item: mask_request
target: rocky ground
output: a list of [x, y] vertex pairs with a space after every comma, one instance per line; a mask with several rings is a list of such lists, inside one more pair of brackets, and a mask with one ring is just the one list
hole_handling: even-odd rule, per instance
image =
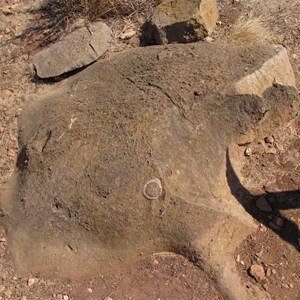
[[[101, 276], [88, 281], [84, 279], [76, 283], [36, 277], [22, 277], [13, 267], [10, 255], [6, 247], [6, 236], [3, 228], [0, 232], [0, 299], [117, 299], [223, 299], [213, 286], [213, 282], [202, 271], [180, 256], [164, 254], [142, 259], [128, 266], [105, 273]], [[0, 184], [2, 188], [13, 173], [18, 151], [18, 138], [17, 127], [18, 117], [23, 107], [34, 99], [35, 95], [46, 92], [61, 84], [60, 82], [37, 79], [32, 64], [32, 55], [39, 50], [39, 43], [33, 38], [22, 38], [22, 33], [33, 24], [37, 15], [31, 11], [41, 1], [0, 0], [0, 156]], [[237, 265], [246, 285], [256, 285], [268, 291], [273, 299], [300, 299], [300, 265], [299, 244], [290, 242], [288, 237], [299, 234], [293, 225], [300, 226], [299, 200], [294, 195], [284, 194], [275, 198], [271, 196], [258, 202], [254, 198], [252, 207], [259, 221], [257, 233], [251, 236], [237, 249], [236, 256]], [[260, 193], [264, 192], [277, 193], [299, 189], [300, 167], [299, 163], [300, 147], [300, 122], [298, 118], [293, 122], [285, 125], [271, 136], [256, 145], [248, 145], [253, 155], [245, 157], [243, 173], [245, 186]], [[271, 0], [262, 2], [257, 0], [243, 1], [235, 1], [219, 0], [220, 17], [216, 31], [212, 36], [212, 40], [226, 38], [232, 24], [236, 22], [240, 15], [260, 16], [262, 21], [273, 33], [273, 41], [284, 45], [288, 50], [299, 88], [300, 80], [300, 5], [298, 0], [285, 1]], [[128, 21], [121, 19], [106, 20], [113, 30], [114, 39], [107, 57], [112, 52], [139, 46], [139, 40], [137, 36], [125, 41], [118, 39]], [[289, 197], [289, 207], [279, 205], [284, 202], [280, 197]], [[273, 230], [264, 225], [271, 223]]]

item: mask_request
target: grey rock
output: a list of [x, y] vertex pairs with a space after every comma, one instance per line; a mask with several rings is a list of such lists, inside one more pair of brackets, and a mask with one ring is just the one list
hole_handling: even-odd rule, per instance
[[146, 27], [146, 31], [145, 35], [146, 39], [154, 40], [157, 44], [180, 43], [194, 42], [203, 39], [208, 36], [208, 34], [214, 30], [218, 16], [217, 4], [215, 0], [192, 0], [188, 1], [180, 0], [174, 1], [170, 0], [166, 0], [157, 6], [149, 23]]
[[111, 36], [111, 30], [107, 25], [101, 22], [97, 22], [88, 27], [84, 27], [74, 31], [67, 35], [56, 43], [36, 54], [33, 58], [33, 63], [40, 78], [48, 78], [58, 76], [62, 74], [90, 64], [95, 61], [105, 53], [108, 49]]

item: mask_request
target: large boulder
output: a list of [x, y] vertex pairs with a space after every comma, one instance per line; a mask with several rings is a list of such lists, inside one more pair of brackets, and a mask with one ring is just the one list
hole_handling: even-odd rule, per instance
[[265, 293], [251, 288], [247, 289], [241, 281], [235, 268], [234, 251], [245, 237], [257, 229], [252, 217], [246, 212], [235, 193], [234, 170], [229, 150], [242, 135], [256, 128], [266, 132], [274, 129], [278, 123], [288, 122], [299, 110], [299, 96], [296, 88], [270, 83], [261, 94], [238, 94], [235, 83], [259, 70], [283, 48], [272, 46], [256, 46], [242, 47], [219, 44], [198, 43], [191, 45], [170, 45], [135, 49], [94, 64], [72, 78], [52, 93], [43, 96], [24, 111], [20, 119], [20, 154], [18, 160], [19, 171], [15, 182], [11, 184], [11, 196], [1, 197], [1, 204], [8, 233], [8, 245], [20, 272], [46, 274], [68, 278], [94, 275], [103, 270], [154, 252], [170, 251], [184, 255], [214, 277], [226, 299], [267, 299]]
[[34, 55], [33, 59], [33, 63], [40, 78], [48, 78], [58, 76], [62, 74], [90, 64], [95, 61], [100, 57], [108, 50], [111, 37], [111, 31], [109, 27], [102, 22], [98, 22], [85, 27], [83, 27], [72, 32], [64, 37], [59, 41], [49, 47]]
[[180, 0], [165, 0], [155, 8], [153, 15], [149, 23], [146, 24], [145, 29], [145, 35], [148, 40], [154, 40], [157, 44], [180, 43], [194, 42], [203, 39], [214, 30], [218, 16], [218, 12], [216, 0], [192, 0], [188, 1]]

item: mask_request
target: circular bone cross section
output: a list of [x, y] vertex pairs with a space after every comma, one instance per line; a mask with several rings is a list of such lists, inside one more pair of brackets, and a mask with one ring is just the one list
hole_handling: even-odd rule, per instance
[[162, 192], [162, 185], [160, 179], [156, 178], [153, 179], [149, 181], [144, 185], [143, 192], [144, 197], [149, 200], [154, 200], [158, 199], [161, 196]]

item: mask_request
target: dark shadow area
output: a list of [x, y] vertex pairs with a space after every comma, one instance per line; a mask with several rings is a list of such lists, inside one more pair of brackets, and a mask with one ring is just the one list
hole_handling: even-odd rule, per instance
[[[259, 196], [254, 196], [242, 185], [233, 168], [230, 159], [229, 154], [227, 149], [226, 158], [226, 166], [227, 170], [226, 173], [227, 181], [232, 193], [250, 215], [263, 225], [269, 228], [284, 240], [293, 246], [300, 252], [299, 246], [296, 239], [299, 238], [299, 228], [294, 222], [288, 219], [281, 214], [280, 210], [296, 209], [300, 208], [300, 190], [265, 194], [266, 199], [272, 208], [272, 212], [270, 213], [260, 211], [256, 206], [256, 201]], [[278, 227], [278, 219], [281, 223]], [[270, 219], [272, 216], [272, 222]]]
[[17, 159], [16, 166], [18, 169], [19, 170], [23, 171], [27, 166], [28, 164], [28, 153], [27, 146], [24, 146], [21, 150], [19, 154]]

